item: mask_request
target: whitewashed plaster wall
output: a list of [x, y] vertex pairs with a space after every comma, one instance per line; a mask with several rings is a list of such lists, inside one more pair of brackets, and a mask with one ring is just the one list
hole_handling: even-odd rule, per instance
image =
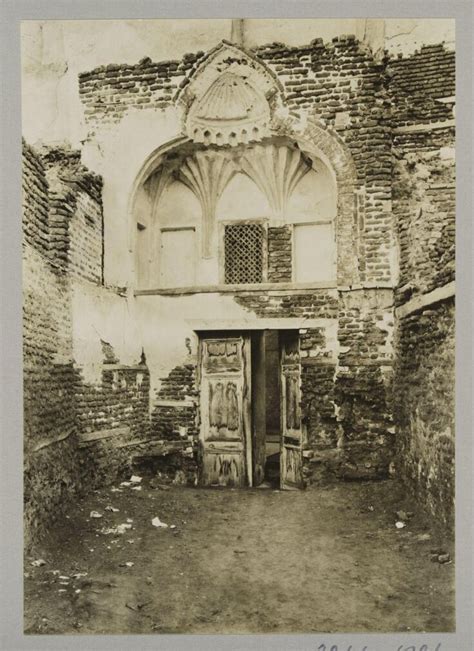
[[113, 349], [116, 356], [121, 364], [133, 365], [139, 362], [142, 349], [142, 343], [140, 337], [140, 332], [135, 313], [135, 302], [131, 296], [120, 296], [102, 287], [82, 282], [74, 282], [72, 286], [71, 315], [72, 326], [73, 356], [74, 362], [81, 368], [85, 382], [91, 383], [100, 383], [102, 366], [104, 355], [102, 349], [101, 340], [108, 343]]
[[[80, 147], [83, 131], [82, 107], [79, 100], [77, 78], [80, 73], [108, 63], [136, 63], [146, 55], [155, 61], [179, 58], [187, 52], [210, 49], [223, 39], [230, 39], [232, 35], [232, 23], [230, 19], [207, 20], [185, 19], [179, 20], [24, 21], [21, 28], [23, 135], [30, 144], [69, 141], [75, 147]], [[409, 53], [422, 45], [444, 41], [449, 45], [454, 45], [454, 19], [320, 19], [244, 19], [242, 31], [244, 46], [251, 47], [277, 41], [295, 46], [306, 44], [319, 37], [326, 41], [343, 34], [354, 34], [376, 53], [386, 48], [392, 53]]]
[[[137, 296], [135, 300], [135, 314], [138, 331], [138, 339], [144, 348], [150, 373], [150, 383], [151, 397], [160, 386], [160, 378], [164, 378], [175, 366], [187, 363], [196, 363], [198, 340], [196, 330], [202, 331], [208, 327], [212, 329], [219, 327], [230, 329], [233, 323], [239, 329], [261, 329], [269, 321], [263, 322], [260, 317], [239, 305], [230, 294], [207, 293], [175, 297], [171, 296]], [[310, 321], [313, 327], [323, 327], [327, 332], [327, 341], [337, 350], [336, 332], [337, 324], [335, 319], [321, 318]], [[271, 319], [275, 328], [284, 328], [284, 324], [278, 319]], [[334, 299], [338, 297], [337, 289], [327, 291]], [[301, 328], [305, 327], [302, 319]]]

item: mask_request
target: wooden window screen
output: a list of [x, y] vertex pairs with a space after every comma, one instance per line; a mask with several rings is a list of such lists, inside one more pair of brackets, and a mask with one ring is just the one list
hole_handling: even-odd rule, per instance
[[224, 242], [225, 266], [225, 284], [238, 284], [259, 283], [263, 281], [263, 261], [264, 229], [263, 224], [233, 224], [225, 226]]

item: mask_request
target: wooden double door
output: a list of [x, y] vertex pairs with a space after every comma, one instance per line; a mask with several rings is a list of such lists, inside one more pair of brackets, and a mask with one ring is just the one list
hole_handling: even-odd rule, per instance
[[[201, 334], [200, 339], [199, 384], [200, 388], [200, 431], [201, 455], [200, 484], [206, 486], [216, 485], [236, 487], [257, 486], [265, 480], [266, 448], [266, 386], [265, 375], [266, 367], [264, 337], [263, 330], [245, 333], [221, 333]], [[279, 366], [276, 380], [280, 397], [280, 488], [302, 488], [302, 457], [303, 435], [301, 423], [300, 390], [300, 363], [298, 331], [280, 331], [279, 336]]]

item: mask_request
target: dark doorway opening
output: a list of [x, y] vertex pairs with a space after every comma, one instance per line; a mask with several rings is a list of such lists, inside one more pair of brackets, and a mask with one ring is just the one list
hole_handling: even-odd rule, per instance
[[252, 333], [252, 402], [253, 456], [253, 486], [265, 486], [276, 488], [280, 487], [281, 409], [280, 346], [278, 330], [266, 330]]

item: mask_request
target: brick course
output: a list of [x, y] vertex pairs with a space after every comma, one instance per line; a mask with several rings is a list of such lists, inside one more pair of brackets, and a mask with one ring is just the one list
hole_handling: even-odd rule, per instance
[[[46, 533], [51, 523], [60, 517], [74, 496], [111, 480], [131, 466], [132, 454], [125, 444], [136, 436], [146, 437], [148, 433], [149, 374], [146, 365], [109, 371], [104, 363], [100, 382], [94, 386], [86, 383], [72, 356], [72, 288], [74, 283], [102, 283], [102, 227], [101, 180], [80, 167], [79, 156], [69, 151], [39, 154], [24, 143], [23, 150], [23, 279], [24, 289], [23, 312], [24, 404], [24, 497], [25, 545], [31, 546]], [[90, 442], [82, 448], [81, 435], [95, 430], [114, 429], [123, 433], [123, 427], [129, 427], [129, 435]]]

